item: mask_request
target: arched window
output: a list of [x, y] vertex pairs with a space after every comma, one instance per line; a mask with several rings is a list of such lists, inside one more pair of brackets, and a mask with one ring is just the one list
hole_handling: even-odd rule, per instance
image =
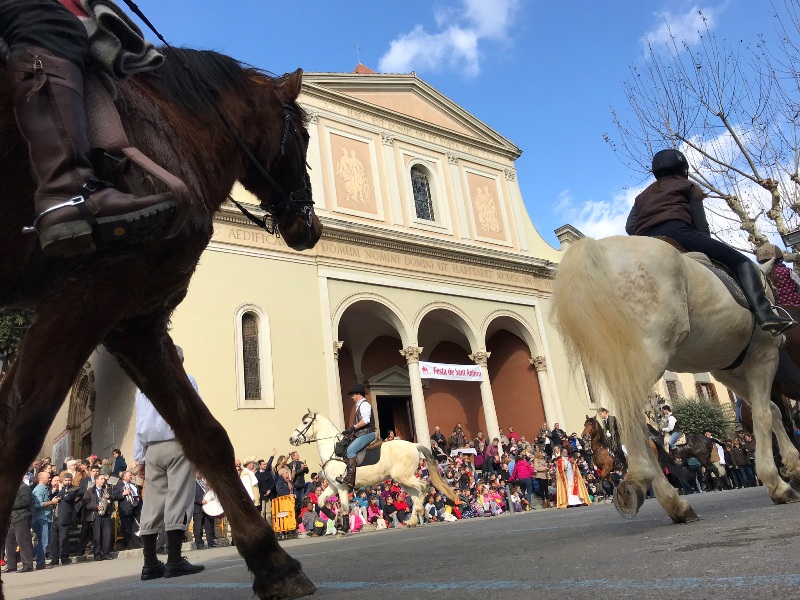
[[241, 323], [242, 331], [242, 356], [244, 380], [244, 394], [245, 400], [261, 400], [261, 389], [259, 341], [259, 329], [258, 316], [252, 312], [247, 312], [242, 315]]
[[422, 168], [416, 165], [411, 168], [411, 178], [414, 200], [416, 217], [424, 220], [435, 221], [435, 217], [428, 172]]
[[234, 315], [237, 383], [237, 408], [274, 408], [274, 396], [269, 318], [258, 305], [248, 303], [239, 306]]

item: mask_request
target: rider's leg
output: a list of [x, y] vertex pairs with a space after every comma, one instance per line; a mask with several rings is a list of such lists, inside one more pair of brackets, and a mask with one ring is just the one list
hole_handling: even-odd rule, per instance
[[88, 37], [82, 23], [61, 4], [52, 0], [0, 0], [0, 36], [5, 39], [11, 50], [7, 70], [15, 113], [20, 131], [28, 144], [31, 167], [37, 186], [34, 201], [37, 218], [35, 224], [45, 254], [69, 256], [89, 252], [93, 249], [95, 240], [139, 243], [163, 238], [177, 211], [176, 201], [169, 193], [138, 198], [103, 185], [95, 178], [89, 157], [90, 147], [86, 110], [83, 97], [83, 76], [88, 56]]
[[665, 236], [677, 241], [688, 251], [698, 251], [706, 254], [709, 258], [726, 266], [737, 279], [750, 305], [757, 323], [760, 328], [776, 335], [796, 324], [791, 318], [777, 315], [772, 309], [772, 304], [766, 296], [762, 276], [756, 264], [739, 252], [726, 244], [693, 229], [687, 224], [681, 221], [669, 221], [659, 225], [647, 232], [647, 236]]
[[375, 438], [375, 432], [371, 432], [358, 437], [349, 445], [345, 456], [347, 460], [347, 471], [345, 475], [336, 478], [337, 482], [342, 483], [347, 483], [351, 488], [355, 488], [356, 466], [356, 458], [359, 452], [368, 446]]

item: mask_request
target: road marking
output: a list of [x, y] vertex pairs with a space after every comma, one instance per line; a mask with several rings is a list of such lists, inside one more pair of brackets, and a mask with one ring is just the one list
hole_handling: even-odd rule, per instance
[[[603, 579], [563, 580], [555, 582], [529, 581], [469, 581], [447, 582], [411, 582], [407, 581], [385, 582], [351, 581], [318, 583], [317, 588], [321, 590], [377, 590], [433, 592], [451, 590], [539, 590], [543, 589], [554, 590], [597, 589], [613, 590], [622, 589], [659, 590], [696, 589], [702, 586], [743, 589], [777, 585], [796, 587], [800, 585], [800, 574], [787, 574], [767, 576], [673, 578], [653, 580], [615, 580]], [[137, 587], [153, 589], [250, 589], [252, 584], [238, 583], [142, 583]]]

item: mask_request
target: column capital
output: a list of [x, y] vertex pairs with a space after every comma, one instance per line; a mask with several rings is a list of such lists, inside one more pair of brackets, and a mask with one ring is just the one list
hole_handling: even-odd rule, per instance
[[459, 155], [453, 152], [447, 150], [446, 154], [448, 161], [448, 163], [454, 165], [458, 165], [459, 161]]
[[543, 371], [547, 371], [547, 364], [546, 357], [542, 356], [538, 356], [534, 357], [533, 356], [529, 359], [531, 365], [534, 366], [537, 372]]
[[338, 360], [339, 356], [339, 352], [345, 343], [342, 341], [334, 340], [333, 343], [333, 350], [334, 360]]
[[393, 134], [387, 131], [381, 131], [380, 136], [381, 134], [382, 143], [387, 146], [393, 146], [395, 138]]
[[469, 355], [470, 360], [483, 367], [487, 367], [489, 357], [491, 356], [491, 352], [483, 351], [479, 351]]
[[399, 351], [401, 355], [405, 358], [408, 364], [416, 362], [419, 362], [419, 358], [424, 347], [410, 346]]

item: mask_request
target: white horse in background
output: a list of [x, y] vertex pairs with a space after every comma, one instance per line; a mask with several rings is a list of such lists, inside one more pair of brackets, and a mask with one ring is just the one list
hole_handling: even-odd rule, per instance
[[[376, 485], [390, 478], [397, 482], [412, 499], [412, 517], [407, 524], [415, 527], [424, 511], [424, 499], [429, 483], [416, 477], [421, 454], [427, 461], [430, 482], [450, 499], [455, 501], [455, 492], [440, 476], [438, 465], [429, 447], [402, 440], [393, 440], [380, 445], [381, 456], [377, 464], [356, 467], [356, 488], [364, 486]], [[337, 483], [336, 477], [345, 473], [346, 465], [344, 461], [334, 455], [334, 445], [343, 435], [329, 419], [309, 409], [290, 438], [290, 443], [294, 446], [316, 442], [319, 454], [323, 461], [322, 472], [329, 485], [323, 492], [318, 501], [318, 506], [323, 507], [328, 497], [338, 494], [343, 514], [348, 515], [348, 485]]]
[[[615, 492], [615, 505], [624, 516], [634, 517], [642, 504], [647, 487], [651, 482], [659, 503], [675, 523], [697, 520], [695, 512], [668, 482], [649, 449], [644, 431], [644, 402], [666, 370], [678, 372], [708, 372], [751, 404], [756, 440], [756, 470], [775, 504], [800, 500], [792, 488], [800, 490], [800, 457], [780, 423], [779, 410], [770, 403], [770, 390], [777, 367], [782, 336], [775, 338], [755, 326], [751, 312], [738, 304], [722, 282], [709, 269], [659, 239], [644, 237], [612, 237], [599, 240], [585, 238], [571, 244], [559, 265], [555, 281], [552, 318], [573, 364], [582, 363], [589, 381], [605, 389], [622, 425], [622, 436], [628, 452], [629, 471]], [[776, 433], [789, 485], [781, 479], [774, 460], [770, 433]], [[739, 366], [727, 371], [746, 347], [748, 352]]]

